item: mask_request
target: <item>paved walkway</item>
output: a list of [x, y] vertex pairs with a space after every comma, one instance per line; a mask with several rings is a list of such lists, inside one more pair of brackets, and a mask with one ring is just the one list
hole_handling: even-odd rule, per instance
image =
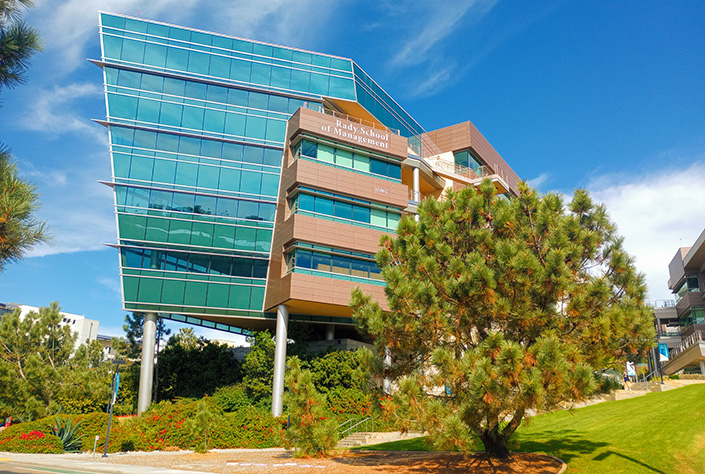
[[[33, 454], [0, 452], [0, 470], [16, 468], [30, 468], [39, 472], [66, 474], [81, 473], [126, 474], [213, 474], [205, 471], [189, 471], [139, 465], [118, 464], [113, 462], [114, 458], [119, 458], [120, 454], [110, 454], [110, 461], [101, 457], [102, 455], [96, 453], [95, 458], [90, 454]], [[163, 455], [173, 455], [173, 453], [160, 453], [149, 453], [156, 456]]]

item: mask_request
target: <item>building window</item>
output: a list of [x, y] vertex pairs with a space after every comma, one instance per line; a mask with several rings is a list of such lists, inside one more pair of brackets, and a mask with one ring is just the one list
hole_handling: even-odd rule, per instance
[[356, 281], [375, 284], [384, 284], [380, 270], [375, 261], [373, 255], [339, 249], [335, 249], [314, 244], [298, 242], [286, 248], [285, 253], [287, 272], [301, 273], [334, 278], [341, 278], [351, 281]]
[[677, 302], [681, 300], [688, 292], [700, 292], [699, 281], [697, 275], [686, 275], [684, 281], [680, 287], [674, 292], [676, 296], [675, 297]]
[[470, 169], [479, 176], [483, 176], [483, 166], [481, 162], [468, 150], [464, 150], [462, 151], [454, 152], [454, 157], [456, 168], [456, 172], [462, 175], [462, 171], [465, 170]]
[[264, 259], [260, 259], [180, 252], [152, 249], [126, 247], [121, 249], [122, 259], [122, 267], [127, 268], [136, 268], [174, 272], [185, 272], [262, 279], [266, 278], [268, 261]]
[[292, 150], [295, 159], [301, 158], [314, 160], [332, 166], [396, 182], [401, 182], [401, 167], [400, 163], [373, 157], [368, 154], [345, 147], [322, 143], [304, 139], [295, 144]]
[[391, 208], [387, 206], [376, 206], [369, 202], [364, 201], [321, 191], [312, 190], [307, 188], [301, 188], [298, 194], [289, 199], [289, 204], [292, 214], [302, 214], [375, 229], [387, 231], [395, 231], [401, 217], [401, 210]]
[[694, 325], [705, 325], [705, 309], [702, 307], [692, 307], [679, 318], [679, 323], [682, 329], [686, 329]]

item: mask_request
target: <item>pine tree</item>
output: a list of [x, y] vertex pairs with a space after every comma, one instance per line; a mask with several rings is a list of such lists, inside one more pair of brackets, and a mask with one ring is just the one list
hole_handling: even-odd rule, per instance
[[298, 449], [294, 453], [294, 457], [311, 456], [323, 457], [335, 447], [338, 440], [335, 420], [331, 418], [327, 408], [326, 397], [315, 389], [310, 371], [301, 368], [300, 360], [295, 355], [287, 362], [286, 383], [288, 390], [284, 395], [284, 403], [288, 408], [289, 419], [291, 423], [287, 433], [288, 441]]
[[354, 290], [352, 302], [359, 327], [374, 338], [378, 355], [390, 350], [392, 361], [384, 374], [397, 382], [394, 397], [402, 427], [428, 430], [437, 447], [470, 451], [475, 435], [482, 441], [488, 456], [507, 457], [509, 440], [529, 410], [549, 410], [566, 401], [583, 399], [594, 390], [593, 370], [614, 366], [626, 357], [645, 353], [655, 334], [646, 302], [643, 276], [638, 274], [603, 206], [594, 204], [586, 191], [578, 189], [567, 207], [557, 194], [540, 195], [523, 183], [518, 196], [509, 200], [496, 196], [494, 185], [485, 180], [480, 187], [448, 192], [445, 200], [426, 199], [419, 207], [419, 222], [410, 217], [401, 220], [395, 237], [383, 236], [377, 260], [385, 280], [389, 311], [383, 312], [378, 304], [358, 289]]
[[48, 240], [45, 223], [35, 220], [33, 214], [39, 206], [37, 190], [33, 185], [19, 177], [16, 166], [12, 161], [9, 149], [0, 144], [0, 271], [2, 271], [5, 263], [20, 260], [24, 252], [31, 247], [37, 244]]

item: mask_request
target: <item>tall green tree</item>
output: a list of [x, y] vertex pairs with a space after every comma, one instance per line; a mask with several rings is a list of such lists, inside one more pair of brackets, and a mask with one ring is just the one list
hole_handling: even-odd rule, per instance
[[576, 190], [571, 202], [566, 205], [558, 194], [541, 195], [523, 183], [518, 196], [509, 200], [499, 198], [489, 180], [478, 188], [448, 193], [444, 202], [429, 198], [419, 206], [419, 222], [409, 217], [401, 220], [395, 237], [383, 236], [377, 258], [387, 285], [385, 289], [390, 311], [386, 311], [358, 289], [353, 292], [352, 304], [359, 327], [374, 338], [377, 354], [389, 351], [393, 359], [384, 374], [397, 382], [394, 398], [402, 426], [421, 425], [439, 447], [472, 450], [474, 436], [482, 440], [486, 453], [494, 457], [507, 457], [509, 440], [529, 410], [549, 410], [568, 400], [581, 400], [594, 390], [593, 370], [616, 365], [625, 358], [644, 353], [653, 343], [654, 329], [646, 302], [643, 276], [638, 274], [603, 206], [595, 204], [584, 190]]
[[257, 332], [246, 340], [251, 346], [251, 350], [247, 355], [242, 368], [244, 375], [243, 382], [248, 396], [254, 400], [258, 401], [271, 397], [274, 368], [275, 343], [272, 336], [268, 330]]
[[5, 263], [19, 260], [27, 249], [37, 244], [48, 240], [45, 223], [36, 220], [33, 215], [39, 206], [37, 189], [28, 182], [21, 179], [18, 174], [16, 165], [12, 161], [10, 150], [0, 144], [0, 271], [2, 271]]
[[59, 410], [76, 413], [91, 411], [102, 408], [107, 400], [110, 381], [110, 367], [103, 359], [102, 346], [96, 341], [83, 344], [75, 348], [76, 336], [68, 325], [62, 324], [62, 317], [58, 303], [54, 302], [48, 307], [40, 308], [39, 312], [31, 312], [22, 317], [19, 309], [4, 315], [0, 321], [0, 416], [15, 415], [30, 419], [50, 414]]
[[[238, 383], [242, 380], [242, 363], [235, 359], [233, 353], [228, 346], [203, 339], [199, 339], [189, 333], [188, 329], [184, 332], [180, 331], [176, 336], [172, 337], [160, 355], [160, 364], [158, 390], [158, 400], [172, 400], [178, 397], [201, 397], [205, 394], [212, 395], [217, 388]], [[183, 339], [183, 334], [189, 335], [195, 339]]]
[[33, 0], [0, 0], [0, 91], [4, 88], [11, 88], [23, 83], [25, 79], [24, 74], [29, 66], [29, 59], [36, 53], [42, 50], [41, 44], [38, 32], [33, 28], [24, 23], [21, 19], [22, 12], [25, 8], [33, 6]]

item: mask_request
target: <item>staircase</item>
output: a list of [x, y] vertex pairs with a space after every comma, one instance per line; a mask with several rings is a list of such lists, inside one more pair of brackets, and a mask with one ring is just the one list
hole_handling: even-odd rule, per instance
[[414, 438], [424, 436], [424, 433], [409, 432], [405, 433], [397, 432], [358, 432], [349, 435], [338, 442], [335, 449], [346, 449], [363, 446], [382, 443]]
[[705, 380], [700, 380], [696, 379], [690, 380], [673, 380], [665, 379], [662, 385], [658, 379], [654, 379], [647, 382], [638, 382], [632, 384], [632, 390], [615, 390], [611, 395], [613, 396], [612, 400], [620, 400], [632, 398], [652, 392], [660, 392], [695, 384], [705, 383]]

